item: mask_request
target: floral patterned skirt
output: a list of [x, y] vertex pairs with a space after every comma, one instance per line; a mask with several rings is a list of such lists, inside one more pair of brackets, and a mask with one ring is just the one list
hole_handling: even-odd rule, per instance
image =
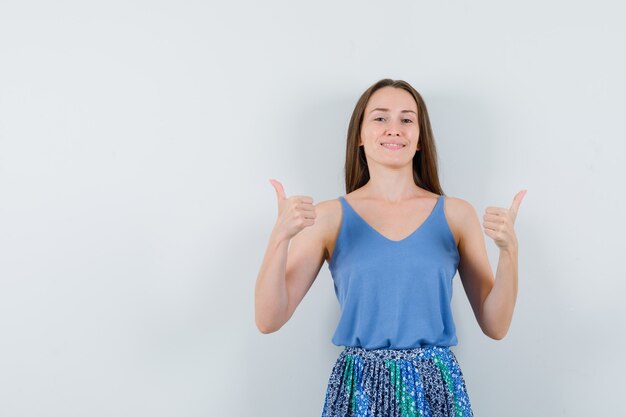
[[346, 346], [335, 362], [329, 379], [322, 413], [323, 417], [474, 417], [462, 372], [454, 354], [448, 346], [428, 346], [405, 349], [366, 349], [355, 346]]

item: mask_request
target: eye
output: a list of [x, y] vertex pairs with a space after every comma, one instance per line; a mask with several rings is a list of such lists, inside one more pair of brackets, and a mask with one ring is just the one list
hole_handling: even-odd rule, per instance
[[[410, 119], [406, 118], [402, 120], [405, 121], [406, 121], [410, 123], [412, 123], [414, 122]], [[384, 119], [383, 117], [378, 117], [372, 120], [378, 121], [376, 120]]]

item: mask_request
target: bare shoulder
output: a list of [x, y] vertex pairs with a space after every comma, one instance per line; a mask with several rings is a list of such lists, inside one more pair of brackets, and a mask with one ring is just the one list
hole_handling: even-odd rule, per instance
[[467, 219], [475, 215], [476, 211], [472, 205], [467, 201], [461, 198], [446, 196], [445, 198], [444, 209], [445, 215], [458, 247], [463, 231], [463, 226], [467, 221]]
[[333, 199], [324, 200], [315, 205], [316, 215], [316, 225], [319, 226], [319, 233], [321, 233], [324, 243], [324, 256], [325, 260], [329, 259], [341, 224], [342, 210], [341, 203], [338, 198]]

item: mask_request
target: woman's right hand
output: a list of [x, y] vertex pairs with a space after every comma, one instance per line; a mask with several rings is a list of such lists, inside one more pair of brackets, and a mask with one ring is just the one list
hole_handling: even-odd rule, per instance
[[273, 230], [276, 235], [285, 239], [290, 240], [297, 234], [306, 227], [311, 226], [315, 223], [316, 214], [312, 197], [300, 195], [286, 197], [282, 184], [276, 180], [270, 178], [270, 182], [275, 189], [277, 197], [278, 207], [278, 218]]

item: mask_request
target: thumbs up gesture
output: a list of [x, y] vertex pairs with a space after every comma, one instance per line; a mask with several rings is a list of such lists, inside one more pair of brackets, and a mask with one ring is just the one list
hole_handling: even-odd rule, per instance
[[292, 238], [306, 227], [311, 226], [315, 223], [316, 213], [312, 197], [301, 195], [286, 197], [282, 184], [276, 180], [271, 179], [270, 182], [275, 189], [277, 197], [278, 209], [278, 218], [273, 231], [280, 236], [288, 239]]
[[510, 208], [487, 207], [483, 219], [483, 224], [486, 234], [493, 239], [497, 246], [501, 249], [510, 249], [517, 248], [517, 238], [514, 229], [514, 224], [521, 202], [527, 191], [523, 190], [517, 193]]

